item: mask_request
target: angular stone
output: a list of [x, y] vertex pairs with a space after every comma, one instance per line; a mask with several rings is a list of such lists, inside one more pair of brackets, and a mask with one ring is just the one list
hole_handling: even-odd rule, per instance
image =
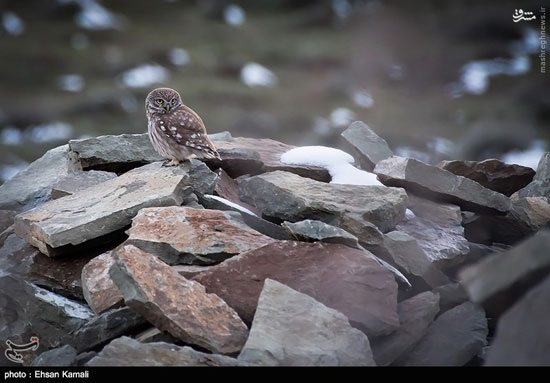
[[69, 141], [69, 156], [71, 163], [71, 168], [77, 170], [88, 170], [92, 169], [108, 171], [120, 173], [151, 162], [164, 160], [153, 148], [147, 133], [143, 134], [134, 134], [108, 135], [91, 138], [72, 140]]
[[410, 194], [408, 197], [408, 208], [413, 212], [416, 217], [422, 218], [431, 221], [439, 226], [448, 227], [454, 227], [462, 225], [462, 217], [460, 207], [456, 205], [442, 202], [436, 202]]
[[439, 310], [439, 295], [431, 292], [423, 292], [398, 304], [398, 310], [400, 326], [396, 331], [389, 335], [373, 339], [371, 345], [375, 360], [378, 366], [387, 366], [413, 348], [422, 338], [425, 334]]
[[208, 292], [216, 294], [226, 301], [248, 323], [252, 322], [262, 287], [266, 278], [275, 280], [312, 297], [325, 305], [346, 315], [353, 326], [362, 330], [368, 335], [380, 335], [389, 333], [398, 327], [397, 307], [397, 285], [392, 274], [367, 255], [364, 251], [337, 244], [309, 243], [289, 241], [279, 241], [229, 259], [194, 278], [197, 281], [205, 286]]
[[386, 141], [377, 135], [371, 128], [361, 121], [355, 121], [345, 130], [341, 134], [344, 139], [353, 147], [355, 156], [357, 158], [361, 168], [368, 171], [372, 171], [377, 163], [392, 156], [393, 154]]
[[504, 195], [486, 188], [476, 182], [464, 177], [459, 176], [447, 171], [411, 158], [403, 158], [394, 156], [378, 163], [373, 172], [378, 175], [381, 181], [388, 186], [397, 186], [404, 187], [410, 191], [425, 197], [453, 203], [466, 210], [491, 214], [504, 214], [510, 210], [510, 199]]
[[476, 308], [471, 302], [466, 302], [444, 313], [437, 318], [428, 329], [426, 334], [414, 348], [393, 364], [401, 366], [463, 366], [476, 356], [486, 344], [488, 335], [487, 320], [482, 309]]
[[509, 165], [497, 159], [489, 159], [482, 161], [442, 161], [436, 166], [454, 174], [468, 178], [477, 182], [481, 185], [489, 189], [496, 191], [510, 197], [515, 192], [529, 184], [532, 180], [535, 174], [534, 170], [528, 167], [517, 165]]
[[542, 230], [531, 237], [509, 250], [486, 259], [461, 271], [459, 275], [461, 282], [473, 302], [482, 305], [490, 316], [497, 317], [513, 304], [530, 288], [542, 280], [550, 271], [550, 230]]
[[111, 172], [97, 171], [92, 170], [90, 171], [81, 171], [70, 174], [57, 181], [52, 187], [51, 198], [56, 199], [63, 197], [67, 195], [71, 195], [78, 191], [82, 190], [88, 187], [96, 185], [116, 177], [116, 174]]
[[380, 186], [361, 186], [324, 183], [301, 177], [287, 172], [276, 171], [242, 180], [239, 185], [241, 199], [255, 205], [264, 215], [293, 222], [305, 219], [316, 219], [342, 228], [357, 236], [361, 240], [370, 238], [371, 229], [364, 223], [369, 222], [375, 225], [383, 232], [393, 229], [397, 223], [404, 218], [407, 200], [407, 195], [403, 189]]
[[[57, 347], [63, 344], [61, 340], [64, 335], [82, 326], [93, 314], [88, 308], [81, 304], [38, 287], [17, 277], [9, 276], [1, 276], [0, 281], [0, 345], [5, 345], [7, 339], [17, 344], [24, 344], [29, 342], [30, 337], [39, 335], [39, 346], [37, 350], [24, 352], [24, 363], [29, 363], [40, 354], [50, 348]], [[7, 361], [3, 352], [0, 355], [0, 365], [4, 365]]]
[[191, 192], [191, 187], [187, 186], [188, 174], [182, 167], [162, 167], [162, 163], [155, 163], [135, 169], [116, 178], [88, 188], [59, 200], [54, 200], [16, 217], [15, 230], [17, 234], [49, 256], [54, 256], [84, 242], [101, 237], [127, 226], [140, 209], [152, 206], [180, 205], [186, 195]]
[[129, 366], [206, 366], [235, 366], [239, 365], [237, 360], [226, 356], [213, 354], [208, 354], [196, 351], [189, 347], [182, 347], [171, 344], [161, 342], [157, 343], [142, 343], [125, 336], [114, 340], [86, 364], [86, 366], [96, 367], [97, 366], [114, 366], [118, 367]]
[[134, 339], [142, 343], [163, 342], [170, 343], [174, 344], [179, 343], [179, 340], [175, 338], [168, 333], [167, 332], [163, 332], [154, 327], [152, 327], [136, 335]]
[[446, 225], [441, 225], [428, 219], [417, 217], [402, 222], [396, 226], [396, 229], [407, 234], [414, 238], [425, 253], [430, 261], [438, 264], [444, 267], [460, 262], [462, 257], [469, 253], [469, 248], [468, 241], [464, 236], [464, 228], [459, 224], [450, 222]]
[[0, 210], [0, 233], [4, 232], [8, 228], [13, 225], [16, 212], [11, 210]]
[[385, 234], [384, 246], [388, 251], [392, 259], [393, 263], [399, 267], [401, 271], [422, 278], [427, 284], [433, 288], [451, 282], [446, 275], [436, 268], [428, 256], [420, 246], [416, 240], [406, 233], [398, 231], [394, 231], [389, 233]]
[[496, 334], [487, 354], [485, 365], [492, 366], [550, 366], [550, 337], [548, 333], [548, 320], [550, 313], [549, 299], [550, 295], [550, 276], [547, 276], [543, 281], [533, 288], [521, 299], [507, 311], [503, 315], [498, 322]]
[[111, 252], [106, 252], [90, 260], [83, 268], [81, 274], [83, 294], [84, 298], [94, 313], [98, 315], [113, 307], [123, 304], [123, 297], [115, 283], [110, 279], [109, 271], [114, 262]]
[[133, 332], [145, 326], [147, 322], [143, 317], [128, 307], [125, 306], [107, 311], [91, 319], [83, 325], [70, 333], [63, 339], [62, 343], [69, 344], [79, 352], [90, 350], [102, 345], [117, 337], [127, 333]]
[[172, 269], [179, 273], [179, 274], [187, 279], [191, 279], [202, 272], [209, 270], [212, 266], [189, 265], [174, 265], [176, 266], [172, 266]]
[[451, 283], [446, 285], [437, 287], [432, 292], [439, 294], [440, 298], [439, 301], [440, 313], [447, 311], [469, 300], [466, 292], [462, 286], [458, 283]]
[[68, 148], [67, 144], [48, 151], [41, 157], [33, 162], [26, 168], [0, 186], [0, 209], [6, 209], [20, 212], [25, 211], [37, 206], [50, 199], [50, 194], [52, 186], [62, 177], [68, 174], [68, 160], [67, 158]]
[[518, 197], [543, 197], [550, 198], [550, 152], [546, 152], [541, 158], [538, 164], [535, 176], [532, 182], [518, 192]]
[[351, 327], [348, 320], [342, 313], [329, 308], [307, 295], [298, 292], [276, 281], [266, 279], [259, 300], [249, 337], [238, 359], [255, 365], [276, 366], [374, 366], [374, 362], [368, 339], [365, 334]]
[[275, 241], [245, 225], [239, 213], [183, 207], [143, 208], [133, 220], [131, 229], [127, 230], [129, 237], [126, 243], [134, 245], [145, 251], [155, 255], [168, 264], [210, 264], [219, 262], [233, 256], [262, 246]]
[[[205, 194], [200, 197], [200, 201], [203, 206], [208, 209], [238, 212], [242, 217], [242, 219], [247, 226], [271, 238], [284, 240], [291, 239], [287, 232], [279, 225], [273, 223], [261, 218], [252, 211], [248, 210], [249, 205], [242, 202], [236, 203], [224, 199], [220, 197]], [[257, 211], [254, 207], [253, 211]]]
[[165, 331], [187, 343], [195, 344], [214, 352], [227, 353], [233, 353], [241, 350], [248, 335], [248, 330], [235, 311], [216, 295], [206, 293], [204, 287], [195, 281], [187, 280], [156, 257], [144, 252], [132, 245], [126, 245], [114, 251], [115, 264], [111, 270], [111, 276], [124, 296], [126, 304], [140, 314], [159, 329]]
[[221, 167], [233, 178], [246, 174], [250, 174], [254, 175], [271, 171], [280, 170], [289, 172], [324, 182], [329, 182], [331, 178], [326, 169], [318, 167], [282, 164], [280, 160], [281, 155], [295, 147], [270, 139], [259, 139], [239, 137], [235, 137], [230, 140], [218, 140], [214, 143], [223, 160], [213, 160], [207, 161], [215, 167]]
[[221, 168], [216, 171], [216, 173], [218, 176], [216, 184], [214, 191], [217, 195], [227, 200], [245, 208], [249, 210], [254, 214], [259, 215], [260, 213], [256, 208], [250, 205], [245, 203], [239, 199], [239, 188], [237, 182], [233, 179]]
[[63, 367], [72, 366], [76, 364], [76, 360], [77, 354], [76, 350], [70, 345], [64, 345], [64, 346], [47, 351], [39, 355], [31, 364], [31, 366], [36, 367]]

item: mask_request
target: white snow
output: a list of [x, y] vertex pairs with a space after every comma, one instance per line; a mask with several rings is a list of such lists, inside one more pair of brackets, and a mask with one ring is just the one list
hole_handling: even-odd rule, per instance
[[[80, 27], [91, 30], [121, 29], [124, 23], [124, 19], [120, 16], [116, 15], [100, 4], [95, 0], [71, 0], [80, 5], [81, 11], [75, 15], [75, 21]], [[71, 1], [69, 0], [64, 0], [65, 4]]]
[[505, 153], [501, 158], [502, 161], [508, 164], [515, 164], [529, 167], [536, 170], [541, 157], [547, 151], [545, 143], [543, 140], [534, 140], [531, 144], [526, 150], [515, 150]]
[[40, 299], [52, 305], [60, 307], [68, 316], [81, 319], [90, 319], [94, 315], [91, 310], [84, 305], [78, 303], [39, 287], [31, 284], [35, 290], [35, 296]]
[[249, 87], [261, 86], [270, 87], [275, 85], [278, 80], [276, 75], [270, 70], [259, 64], [254, 62], [250, 62], [245, 65], [241, 70], [240, 76], [242, 81]]
[[360, 90], [355, 90], [352, 94], [352, 98], [355, 104], [363, 108], [371, 108], [374, 104], [374, 100], [372, 95], [368, 90], [364, 89], [358, 89]]
[[243, 9], [239, 6], [235, 4], [231, 4], [224, 8], [224, 19], [226, 23], [232, 26], [239, 26], [245, 23], [246, 19], [245, 13]]
[[213, 199], [214, 199], [223, 203], [238, 210], [246, 213], [252, 215], [257, 216], [256, 214], [249, 210], [239, 205], [221, 197], [207, 194], [203, 196], [205, 197]]
[[62, 122], [53, 122], [35, 126], [27, 129], [25, 132], [29, 139], [34, 142], [41, 143], [56, 141], [60, 141], [65, 140], [71, 137], [73, 133], [73, 128], [69, 124]]
[[23, 141], [23, 136], [22, 131], [12, 126], [8, 126], [0, 131], [0, 142], [5, 145], [11, 146], [15, 146], [20, 145]]
[[5, 30], [11, 35], [17, 36], [22, 34], [24, 32], [25, 28], [24, 22], [12, 11], [5, 11], [2, 15], [2, 23]]
[[173, 48], [169, 53], [169, 58], [172, 64], [176, 65], [177, 66], [183, 66], [189, 64], [190, 60], [190, 56], [189, 54], [185, 49], [181, 48]]
[[69, 74], [65, 75], [57, 77], [57, 84], [59, 88], [65, 91], [72, 92], [79, 92], [83, 90], [85, 83], [83, 77], [77, 74]]
[[141, 88], [148, 87], [156, 83], [161, 83], [167, 81], [169, 77], [169, 73], [167, 69], [157, 64], [146, 64], [134, 68], [127, 71], [122, 74], [122, 81], [127, 87], [134, 88]]
[[355, 114], [351, 109], [341, 107], [333, 110], [330, 115], [330, 121], [334, 127], [346, 127], [357, 118]]
[[338, 184], [363, 185], [378, 185], [383, 186], [377, 179], [376, 175], [356, 168], [351, 164], [355, 161], [352, 156], [341, 150], [333, 148], [321, 146], [306, 146], [292, 149], [281, 156], [281, 162], [286, 164], [308, 166], [317, 166], [327, 169], [332, 178], [331, 183]]
[[409, 219], [416, 217], [414, 213], [414, 212], [407, 208], [405, 214], [406, 218]]

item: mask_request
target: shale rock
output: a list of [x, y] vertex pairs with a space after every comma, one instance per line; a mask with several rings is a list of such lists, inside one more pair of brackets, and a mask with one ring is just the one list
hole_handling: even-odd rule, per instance
[[90, 170], [92, 171], [80, 171], [67, 175], [55, 183], [52, 187], [51, 198], [56, 199], [63, 197], [67, 195], [71, 195], [78, 191], [82, 190], [88, 187], [96, 185], [116, 177], [116, 174], [111, 172], [97, 171]]
[[532, 182], [518, 192], [519, 197], [543, 197], [550, 198], [550, 152], [546, 152], [541, 158], [537, 167], [536, 174]]
[[90, 260], [83, 268], [81, 274], [83, 293], [84, 298], [94, 313], [98, 315], [107, 310], [123, 303], [123, 297], [118, 288], [110, 278], [109, 271], [114, 262], [111, 252], [106, 252]]
[[255, 365], [274, 366], [373, 366], [374, 362], [368, 339], [365, 334], [351, 327], [348, 320], [342, 313], [329, 308], [307, 295], [298, 292], [274, 280], [266, 279], [260, 297], [249, 337], [238, 359]]
[[68, 345], [64, 345], [64, 346], [47, 351], [39, 355], [31, 364], [31, 366], [36, 367], [60, 367], [73, 366], [76, 362], [77, 352], [72, 346]]
[[181, 276], [174, 270], [154, 256], [144, 252], [132, 245], [126, 245], [117, 249], [114, 253], [115, 263], [111, 270], [111, 276], [124, 296], [126, 304], [145, 318], [159, 329], [168, 332], [177, 338], [189, 343], [198, 345], [214, 352], [225, 353], [233, 353], [241, 350], [248, 335], [248, 329], [235, 312], [221, 299], [216, 295], [206, 293], [204, 287], [197, 282], [188, 280]]
[[342, 137], [352, 146], [357, 159], [362, 169], [369, 171], [372, 171], [377, 163], [392, 156], [393, 154], [386, 141], [378, 136], [373, 130], [364, 123], [360, 121], [355, 121], [346, 130], [341, 133]]

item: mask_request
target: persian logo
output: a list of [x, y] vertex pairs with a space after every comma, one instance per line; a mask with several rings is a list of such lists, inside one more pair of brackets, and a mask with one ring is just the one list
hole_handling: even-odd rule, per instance
[[15, 363], [23, 363], [23, 357], [19, 352], [25, 352], [30, 350], [35, 351], [39, 348], [39, 339], [36, 335], [30, 338], [30, 342], [25, 344], [19, 345], [14, 343], [10, 340], [6, 340], [6, 344], [8, 348], [5, 351], [5, 355], [7, 359]]
[[517, 23], [518, 22], [524, 20], [524, 21], [528, 21], [535, 20], [536, 16], [532, 13], [534, 12], [523, 11], [522, 9], [515, 9], [513, 16], [513, 21]]

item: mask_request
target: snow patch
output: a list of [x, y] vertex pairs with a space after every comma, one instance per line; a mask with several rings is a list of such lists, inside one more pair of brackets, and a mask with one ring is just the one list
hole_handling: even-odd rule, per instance
[[134, 88], [145, 88], [157, 83], [162, 83], [168, 80], [169, 76], [169, 71], [163, 67], [157, 64], [146, 64], [134, 68], [127, 71], [122, 74], [122, 81], [127, 87]]
[[256, 214], [249, 210], [239, 205], [221, 197], [207, 194], [203, 196], [209, 198], [216, 200], [236, 209], [242, 212], [244, 212], [251, 215], [257, 216]]
[[246, 20], [245, 12], [241, 7], [235, 4], [231, 4], [224, 8], [224, 19], [226, 23], [232, 26], [239, 26], [244, 24]]
[[270, 87], [275, 85], [278, 80], [276, 75], [272, 71], [257, 63], [253, 62], [246, 64], [241, 70], [240, 76], [242, 81], [249, 87], [261, 86]]
[[375, 185], [384, 186], [377, 179], [376, 175], [356, 168], [351, 164], [355, 161], [352, 156], [341, 150], [333, 148], [321, 146], [306, 146], [292, 149], [281, 156], [280, 162], [291, 165], [315, 166], [327, 169], [332, 178], [330, 183], [339, 184], [362, 185]]

